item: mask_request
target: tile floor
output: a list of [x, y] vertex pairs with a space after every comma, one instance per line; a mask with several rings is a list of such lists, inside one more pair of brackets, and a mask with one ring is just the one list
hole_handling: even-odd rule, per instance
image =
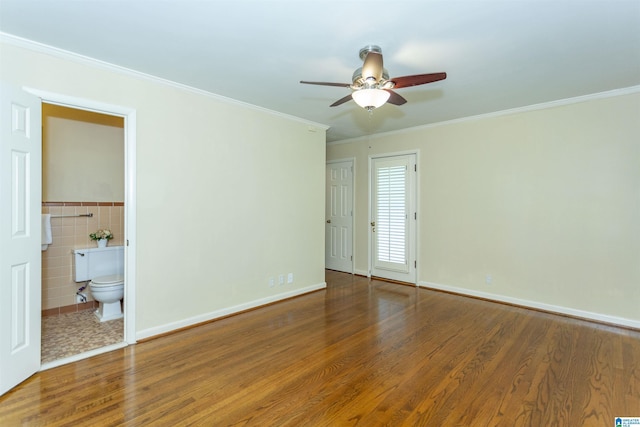
[[42, 340], [41, 363], [47, 363], [101, 347], [122, 342], [124, 338], [124, 319], [113, 320], [101, 323], [94, 315], [94, 309], [42, 317]]

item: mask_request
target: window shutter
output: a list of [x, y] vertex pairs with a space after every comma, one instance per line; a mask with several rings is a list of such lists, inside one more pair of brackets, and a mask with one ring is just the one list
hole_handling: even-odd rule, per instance
[[377, 185], [377, 208], [376, 229], [378, 246], [377, 251], [377, 257], [379, 261], [401, 264], [407, 264], [407, 244], [405, 239], [407, 223], [406, 177], [407, 173], [406, 165], [379, 167], [377, 171], [376, 181]]

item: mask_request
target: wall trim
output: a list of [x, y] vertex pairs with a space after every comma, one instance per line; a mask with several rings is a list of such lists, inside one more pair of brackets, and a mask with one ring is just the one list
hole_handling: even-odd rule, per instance
[[169, 333], [177, 330], [218, 319], [252, 309], [258, 308], [272, 303], [277, 302], [319, 290], [326, 289], [327, 286], [326, 281], [318, 284], [309, 286], [303, 288], [285, 292], [233, 306], [224, 308], [210, 312], [166, 324], [138, 331], [136, 335], [136, 340], [142, 340]]
[[124, 207], [124, 202], [66, 202], [46, 201], [42, 201], [42, 207], [94, 207], [98, 206], [103, 207]]
[[244, 107], [301, 123], [327, 131], [330, 126], [287, 114], [254, 105], [183, 84], [123, 67], [100, 60], [62, 49], [6, 33], [0, 31], [0, 41], [15, 46], [42, 53], [81, 64], [95, 67], [120, 74], [176, 88], [215, 99], [219, 101]]
[[640, 330], [640, 321], [581, 310], [560, 306], [522, 299], [496, 294], [478, 291], [452, 286], [423, 281], [419, 281], [418, 286], [424, 288], [443, 291], [457, 294], [489, 300], [495, 302], [504, 303], [525, 308], [538, 310], [555, 314], [563, 315], [578, 319], [587, 320], [628, 328], [636, 330]]
[[335, 145], [360, 142], [419, 131], [426, 129], [492, 118], [546, 109], [585, 102], [595, 100], [634, 94], [640, 92], [640, 85], [628, 87], [569, 98], [557, 100], [520, 107], [460, 118], [449, 120], [418, 126], [376, 134], [341, 140], [327, 142], [327, 145]]

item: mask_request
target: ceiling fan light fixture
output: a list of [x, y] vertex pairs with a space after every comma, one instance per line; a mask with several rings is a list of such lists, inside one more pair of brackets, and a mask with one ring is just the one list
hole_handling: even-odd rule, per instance
[[356, 69], [352, 76], [352, 84], [342, 83], [304, 81], [299, 83], [318, 85], [345, 87], [350, 88], [352, 92], [334, 102], [330, 107], [334, 107], [344, 104], [352, 99], [361, 107], [370, 112], [388, 102], [393, 105], [399, 106], [404, 104], [408, 101], [397, 93], [394, 89], [421, 85], [446, 79], [446, 72], [401, 76], [390, 79], [388, 72], [383, 65], [382, 53], [379, 46], [369, 45], [360, 50], [360, 58], [363, 62], [362, 66]]
[[384, 90], [380, 89], [360, 89], [352, 93], [352, 97], [355, 102], [361, 107], [370, 111], [376, 108], [378, 108], [386, 103], [390, 96], [390, 93]]

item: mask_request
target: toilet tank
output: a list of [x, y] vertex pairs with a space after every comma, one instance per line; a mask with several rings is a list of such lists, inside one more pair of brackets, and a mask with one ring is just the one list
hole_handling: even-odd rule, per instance
[[109, 247], [103, 248], [74, 249], [74, 259], [75, 281], [79, 282], [91, 280], [96, 277], [119, 274], [124, 275], [124, 246], [113, 246]]

